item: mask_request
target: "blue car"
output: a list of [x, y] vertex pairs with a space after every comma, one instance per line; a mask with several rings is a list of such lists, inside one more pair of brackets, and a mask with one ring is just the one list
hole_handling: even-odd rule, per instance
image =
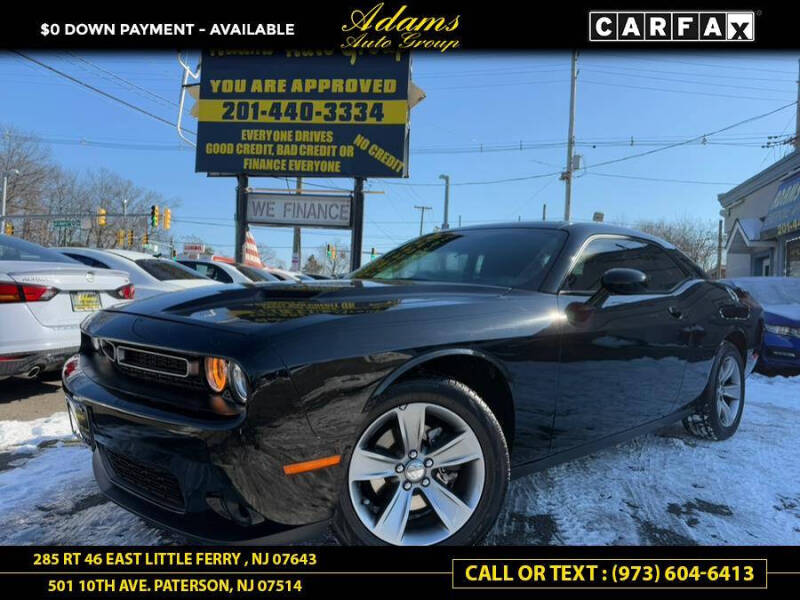
[[759, 355], [758, 369], [763, 372], [770, 372], [792, 370], [800, 370], [800, 278], [792, 277], [745, 277], [725, 280], [729, 284], [746, 292], [764, 308], [765, 331], [764, 339]]

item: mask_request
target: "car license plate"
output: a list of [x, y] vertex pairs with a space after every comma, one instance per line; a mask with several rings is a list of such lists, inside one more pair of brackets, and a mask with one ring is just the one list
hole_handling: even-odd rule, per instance
[[101, 307], [100, 295], [96, 292], [73, 292], [71, 295], [72, 307], [74, 312], [82, 312], [99, 310]]

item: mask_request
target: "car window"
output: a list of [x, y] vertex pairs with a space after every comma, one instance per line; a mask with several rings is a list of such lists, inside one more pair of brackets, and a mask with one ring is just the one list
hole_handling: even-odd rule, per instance
[[176, 262], [164, 259], [152, 258], [154, 259], [139, 259], [134, 262], [148, 273], [160, 281], [187, 279], [207, 279], [202, 275]]
[[221, 268], [213, 264], [199, 262], [194, 264], [194, 269], [199, 273], [211, 279], [224, 283], [231, 283], [234, 279]]
[[640, 270], [648, 276], [648, 290], [656, 293], [669, 291], [687, 278], [685, 273], [665, 251], [653, 244], [628, 238], [614, 237], [601, 237], [593, 239], [586, 245], [571, 272], [567, 277], [562, 289], [575, 292], [593, 292], [599, 289], [602, 276], [608, 269], [621, 267]]
[[77, 261], [60, 253], [23, 240], [7, 236], [0, 236], [0, 261], [21, 261], [44, 262], [56, 262], [69, 263], [74, 265]]
[[103, 263], [95, 258], [84, 255], [66, 252], [65, 253], [67, 256], [76, 260], [88, 266], [95, 268], [106, 269], [110, 268], [108, 265]]
[[252, 281], [278, 281], [277, 277], [260, 269], [243, 265], [237, 265], [236, 268], [246, 277]]
[[538, 288], [563, 245], [567, 233], [556, 229], [516, 228], [497, 228], [497, 229], [463, 230], [439, 232], [416, 239], [382, 256], [350, 275], [351, 279], [404, 280], [467, 283], [507, 287], [533, 289]]

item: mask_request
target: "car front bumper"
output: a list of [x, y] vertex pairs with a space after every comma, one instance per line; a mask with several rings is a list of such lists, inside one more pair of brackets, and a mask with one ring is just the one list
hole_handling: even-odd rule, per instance
[[761, 366], [770, 369], [800, 369], [800, 338], [775, 334], [766, 331], [761, 351]]
[[[121, 394], [98, 384], [79, 368], [63, 382], [67, 405], [74, 433], [92, 449], [94, 474], [101, 491], [111, 500], [148, 521], [193, 540], [205, 543], [232, 543], [286, 544], [305, 540], [322, 533], [327, 528], [327, 517], [298, 524], [296, 513], [278, 521], [269, 511], [257, 511], [231, 479], [224, 465], [220, 467], [219, 446], [237, 445], [241, 434], [241, 421], [203, 421], [163, 412], [157, 408], [131, 402]], [[251, 468], [256, 478], [262, 476], [257, 465], [249, 465], [245, 453], [243, 462], [233, 461], [232, 468], [246, 471]], [[287, 484], [279, 480], [286, 475], [275, 472], [271, 487], [279, 490]], [[305, 502], [317, 505], [321, 499], [306, 497]], [[297, 498], [289, 497], [286, 505], [297, 504]], [[288, 515], [276, 507], [275, 514]], [[242, 453], [223, 454], [231, 458]]]

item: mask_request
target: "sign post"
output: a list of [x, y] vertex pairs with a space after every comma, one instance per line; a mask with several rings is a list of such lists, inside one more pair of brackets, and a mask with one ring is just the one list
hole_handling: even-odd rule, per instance
[[[204, 50], [196, 112], [198, 120], [195, 170], [213, 176], [237, 176], [235, 260], [241, 263], [247, 222], [280, 225], [327, 227], [352, 229], [351, 248], [351, 268], [360, 266], [363, 235], [364, 183], [367, 177], [408, 177], [409, 92], [411, 88], [409, 53], [371, 51], [363, 54], [345, 54], [332, 51], [285, 52], [257, 49], [249, 50]], [[353, 196], [347, 195], [348, 226], [342, 227], [343, 205], [302, 194], [299, 185], [293, 201], [273, 197], [275, 213], [269, 218], [252, 214], [253, 201], [268, 201], [261, 195], [248, 194], [248, 177], [353, 177]], [[299, 261], [299, 248], [293, 248], [293, 261]]]

